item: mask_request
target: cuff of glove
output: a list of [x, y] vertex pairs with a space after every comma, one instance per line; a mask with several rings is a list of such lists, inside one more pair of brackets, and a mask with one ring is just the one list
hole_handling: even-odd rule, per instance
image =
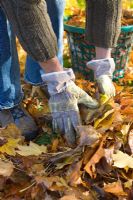
[[113, 58], [108, 58], [104, 59], [94, 60], [88, 62], [87, 65], [88, 68], [93, 70], [94, 71], [95, 79], [97, 79], [101, 76], [104, 75], [108, 75], [111, 79], [113, 74], [113, 73], [115, 69], [115, 63]]
[[73, 70], [71, 69], [64, 69], [64, 71], [58, 72], [51, 72], [53, 73], [44, 74], [41, 76], [44, 83], [46, 83], [48, 86], [48, 90], [50, 95], [52, 95], [62, 92], [66, 87], [67, 83], [71, 82], [69, 81], [73, 81], [75, 80], [75, 76]]

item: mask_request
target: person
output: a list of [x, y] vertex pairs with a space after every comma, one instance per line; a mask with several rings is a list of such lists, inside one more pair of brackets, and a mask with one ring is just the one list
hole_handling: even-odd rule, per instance
[[[0, 35], [0, 64], [1, 68], [0, 73], [1, 77], [0, 82], [1, 87], [0, 94], [0, 122], [3, 127], [10, 123], [14, 122], [21, 130], [27, 140], [32, 140], [37, 136], [38, 130], [36, 125], [34, 121], [31, 117], [22, 106], [21, 102], [23, 98], [23, 94], [21, 90], [20, 79], [20, 73], [18, 57], [16, 47], [15, 34], [9, 22], [8, 24], [4, 12], [0, 7], [0, 30], [1, 28]], [[56, 35], [58, 44], [58, 49], [57, 56], [61, 64], [63, 64], [63, 16], [65, 5], [65, 0], [46, 0], [48, 12], [52, 23], [52, 26]], [[33, 85], [42, 85], [43, 83], [41, 78], [41, 74], [43, 73], [39, 64], [29, 56], [27, 56], [25, 71], [25, 80]], [[52, 12], [54, 8], [54, 13]]]
[[87, 3], [86, 10], [87, 15], [86, 26], [86, 37], [89, 42], [95, 46], [96, 51], [96, 55], [95, 59], [88, 62], [87, 65], [88, 68], [93, 70], [94, 72], [95, 77], [100, 93], [106, 94], [106, 95], [110, 97], [115, 96], [115, 88], [113, 84], [112, 79], [113, 73], [115, 69], [115, 65], [114, 60], [111, 56], [111, 49], [116, 46], [117, 42], [120, 32], [121, 25], [122, 5], [122, 1], [120, 0], [102, 0], [98, 1], [94, 0], [87, 0], [86, 3]]
[[[55, 34], [57, 38], [57, 42], [58, 48], [57, 56], [62, 66], [63, 64], [63, 33], [64, 31], [63, 18], [65, 6], [65, 0], [46, 0], [47, 7], [48, 13], [49, 14], [53, 29]], [[44, 72], [41, 68], [39, 64], [35, 60], [34, 61], [32, 57], [28, 56], [27, 55], [26, 64], [25, 73], [24, 77], [26, 81], [27, 82], [33, 85], [43, 85], [43, 82], [41, 76]], [[54, 13], [53, 11], [54, 9]]]
[[[59, 61], [57, 57], [57, 43], [56, 39], [49, 17], [47, 13], [47, 9], [46, 2], [42, 0], [1, 0], [1, 5], [5, 12], [12, 26], [14, 31], [23, 47], [32, 58], [37, 61], [45, 72], [42, 76], [42, 81], [48, 85], [48, 91], [50, 95], [49, 103], [53, 119], [53, 127], [55, 130], [60, 129], [61, 132], [65, 133], [65, 137], [69, 144], [73, 144], [76, 138], [75, 131], [76, 127], [80, 124], [80, 119], [79, 112], [78, 103], [83, 103], [87, 106], [93, 108], [98, 107], [98, 102], [88, 95], [85, 92], [75, 85], [74, 81], [75, 77], [72, 69], [63, 70], [62, 66]], [[4, 31], [3, 29], [0, 31]]]
[[[48, 84], [48, 89], [50, 96], [49, 103], [53, 119], [53, 127], [55, 130], [59, 129], [65, 136], [69, 144], [75, 143], [76, 135], [75, 131], [78, 125], [82, 124], [81, 123], [79, 112], [78, 104], [81, 103], [92, 109], [96, 109], [100, 104], [94, 99], [87, 94], [81, 89], [75, 85], [74, 81], [75, 77], [72, 69], [63, 69], [62, 66], [56, 56], [57, 52], [57, 47], [56, 40], [49, 18], [47, 14], [46, 3], [42, 0], [1, 0], [1, 4], [7, 15], [9, 20], [13, 27], [15, 32], [19, 39], [23, 47], [31, 57], [39, 63], [45, 73], [41, 76], [44, 83]], [[110, 69], [106, 69], [106, 71], [110, 71]], [[110, 74], [107, 74], [109, 79]], [[118, 5], [114, 6], [117, 8]], [[111, 2], [116, 2], [115, 0]], [[112, 28], [112, 32], [114, 31]], [[100, 83], [103, 84], [103, 82]]]

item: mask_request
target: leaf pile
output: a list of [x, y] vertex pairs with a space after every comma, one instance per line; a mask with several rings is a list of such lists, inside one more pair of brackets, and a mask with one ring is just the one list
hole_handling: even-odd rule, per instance
[[[114, 199], [131, 199], [130, 197], [133, 191], [132, 185], [133, 177], [133, 124], [133, 88], [127, 84], [124, 85], [124, 78], [119, 84], [115, 84], [117, 92], [115, 99], [107, 99], [106, 96], [102, 96], [100, 109], [94, 110], [89, 110], [81, 105], [80, 109], [83, 122], [83, 126], [78, 127], [78, 131], [80, 136], [77, 142], [77, 146], [73, 148], [68, 147], [63, 138], [57, 134], [51, 132], [51, 120], [46, 97], [42, 94], [38, 88], [32, 88], [25, 84], [24, 88], [26, 95], [24, 102], [26, 107], [34, 117], [37, 111], [36, 120], [40, 129], [40, 134], [37, 139], [33, 142], [26, 143], [20, 132], [14, 124], [11, 124], [7, 127], [0, 130], [0, 198], [10, 200], [35, 200], [47, 199], [58, 200], [56, 199], [66, 200], [71, 198], [77, 200]], [[93, 95], [95, 94], [95, 84], [81, 79], [77, 79], [77, 84], [82, 88]], [[44, 103], [46, 109], [43, 108]]]

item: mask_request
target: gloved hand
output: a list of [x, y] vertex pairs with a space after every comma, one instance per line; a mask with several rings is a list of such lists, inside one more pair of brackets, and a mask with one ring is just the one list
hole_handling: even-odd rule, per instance
[[112, 79], [113, 73], [115, 69], [115, 64], [113, 58], [106, 58], [108, 59], [93, 60], [88, 62], [87, 65], [88, 68], [93, 70], [94, 72], [95, 78], [97, 82], [99, 91], [100, 93], [105, 94], [109, 97], [115, 96], [115, 88], [113, 84]]
[[75, 76], [72, 70], [73, 69], [69, 69], [61, 72], [55, 72], [42, 75], [42, 78], [44, 82], [48, 84], [48, 90], [50, 95], [49, 104], [51, 111], [53, 119], [53, 129], [56, 131], [60, 130], [59, 131], [65, 134], [66, 141], [70, 144], [74, 144], [76, 140], [76, 130], [77, 126], [81, 124], [81, 122], [79, 112], [78, 104], [83, 104], [90, 108], [96, 108], [99, 106], [97, 101], [93, 99], [85, 92], [77, 86], [75, 84], [73, 81], [75, 78]]

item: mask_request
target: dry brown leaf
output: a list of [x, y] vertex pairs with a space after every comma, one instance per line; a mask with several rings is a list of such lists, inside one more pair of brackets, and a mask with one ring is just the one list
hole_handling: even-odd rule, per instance
[[36, 176], [35, 179], [37, 183], [38, 184], [39, 184], [43, 183], [46, 188], [52, 191], [56, 191], [57, 189], [57, 191], [61, 189], [61, 190], [65, 188], [68, 188], [69, 187], [66, 182], [62, 177], [56, 176], [47, 177], [45, 176]]
[[127, 195], [124, 191], [122, 185], [120, 181], [115, 182], [111, 183], [110, 183], [104, 186], [104, 190], [107, 192], [111, 193], [117, 196], [127, 196]]
[[12, 123], [7, 126], [7, 127], [0, 129], [0, 136], [6, 138], [6, 139], [11, 138], [16, 139], [20, 138], [18, 139], [23, 138], [21, 132], [17, 127], [15, 124]]
[[88, 145], [90, 146], [96, 142], [96, 140], [97, 142], [100, 136], [99, 134], [94, 127], [90, 126], [78, 126], [77, 129], [78, 133], [80, 136], [79, 141], [79, 145], [82, 146]]
[[80, 161], [74, 165], [73, 169], [68, 178], [69, 179], [69, 183], [72, 187], [73, 186], [77, 184], [78, 184], [78, 180], [81, 176], [82, 172], [81, 171], [82, 162], [84, 162], [82, 160]]
[[104, 141], [105, 141], [107, 136], [105, 135], [102, 139], [102, 140], [98, 149], [97, 150], [88, 162], [84, 168], [85, 170], [92, 178], [96, 176], [95, 171], [95, 163], [96, 165], [105, 154], [105, 151], [103, 147]]
[[75, 194], [72, 195], [66, 195], [63, 197], [58, 200], [81, 200], [75, 196]]
[[6, 177], [10, 177], [13, 172], [14, 166], [12, 162], [9, 162], [0, 160], [0, 175]]
[[56, 152], [58, 147], [59, 141], [59, 139], [57, 138], [53, 141], [51, 150], [52, 152]]
[[43, 183], [45, 187], [49, 189], [53, 184], [54, 183], [58, 182], [59, 181], [59, 177], [57, 176], [48, 177], [44, 176], [36, 176], [35, 179], [37, 183], [38, 184], [42, 184]]
[[49, 108], [48, 103], [49, 102], [45, 101], [41, 103], [41, 104], [40, 106], [38, 102], [35, 103], [37, 104], [32, 103], [27, 106], [27, 109], [30, 114], [35, 118], [39, 118], [45, 116], [43, 115], [48, 115], [50, 112]]

